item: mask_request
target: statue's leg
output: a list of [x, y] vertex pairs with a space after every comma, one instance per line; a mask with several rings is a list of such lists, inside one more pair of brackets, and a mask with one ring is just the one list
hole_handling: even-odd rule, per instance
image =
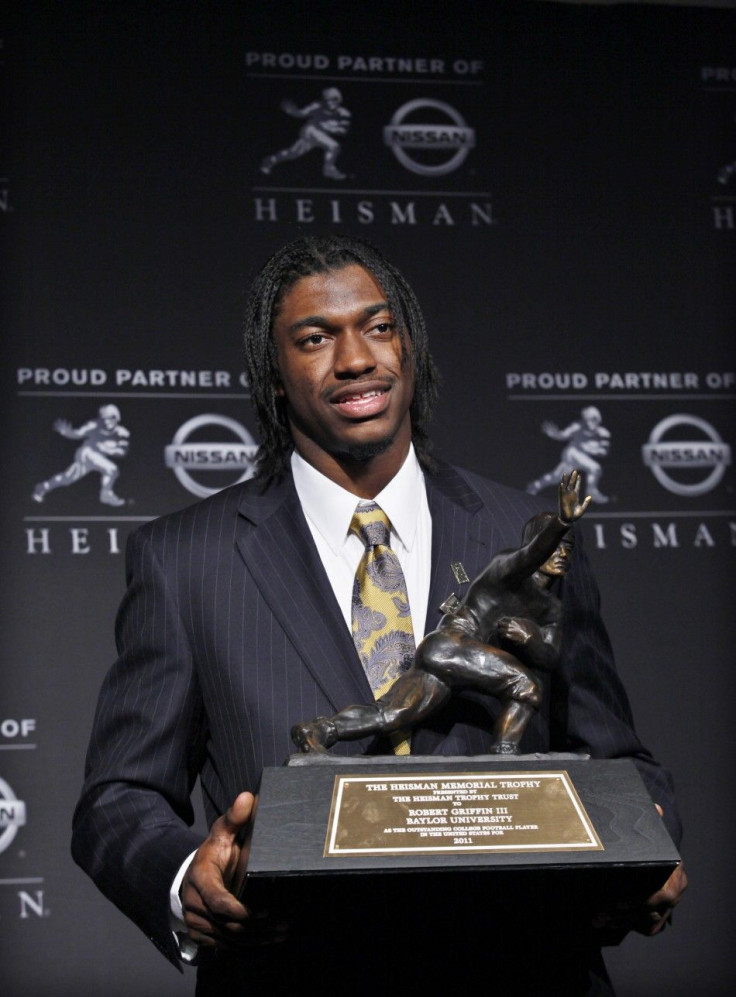
[[351, 705], [330, 718], [318, 717], [311, 721], [295, 724], [291, 730], [291, 737], [296, 746], [304, 753], [324, 752], [339, 740], [354, 740], [382, 730], [382, 714], [376, 703]]
[[383, 716], [378, 703], [373, 703], [350, 705], [331, 718], [336, 732], [335, 740], [355, 740], [371, 734], [382, 733], [385, 729]]
[[401, 674], [394, 684], [380, 699], [373, 703], [351, 705], [329, 718], [317, 718], [312, 721], [295, 725], [292, 729], [292, 740], [302, 752], [322, 752], [340, 740], [356, 740], [366, 736], [376, 734], [387, 735], [400, 730], [408, 730], [438, 708], [450, 694], [450, 689], [439, 679], [413, 667]]
[[390, 733], [415, 726], [432, 714], [444, 703], [451, 693], [450, 687], [438, 677], [415, 665], [407, 671], [401, 674], [392, 687], [376, 702], [382, 716], [381, 733]]
[[54, 475], [45, 482], [41, 483], [45, 492], [53, 490], [60, 487], [65, 487], [77, 482], [89, 472], [90, 468], [83, 464], [79, 461], [75, 459], [65, 470]]
[[424, 668], [441, 677], [447, 685], [456, 688], [472, 688], [494, 696], [502, 703], [502, 710], [494, 726], [493, 752], [497, 753], [517, 754], [523, 734], [531, 718], [541, 702], [541, 686], [531, 671], [521, 664], [514, 655], [459, 633], [436, 632], [422, 647], [422, 664]]
[[542, 696], [541, 685], [530, 671], [513, 656], [500, 651], [496, 655], [503, 655], [503, 660], [499, 659], [500, 668], [499, 689], [494, 694], [503, 703], [503, 707], [494, 724], [494, 740], [490, 752], [500, 754], [518, 754], [522, 737], [532, 717], [541, 704]]
[[497, 718], [494, 728], [494, 739], [490, 751], [495, 754], [519, 754], [519, 747], [521, 739], [536, 708], [528, 703], [516, 700], [511, 700], [505, 706]]
[[417, 668], [413, 667], [401, 674], [389, 690], [374, 703], [348, 707], [331, 718], [337, 732], [337, 740], [354, 740], [370, 734], [385, 735], [414, 726], [440, 706], [450, 693], [449, 688], [439, 680]]

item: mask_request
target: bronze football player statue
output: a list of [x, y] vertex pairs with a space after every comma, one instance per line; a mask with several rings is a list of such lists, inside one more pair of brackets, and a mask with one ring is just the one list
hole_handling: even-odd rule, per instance
[[518, 755], [521, 739], [542, 698], [542, 687], [531, 669], [551, 670], [558, 662], [561, 640], [562, 603], [549, 589], [554, 579], [563, 576], [569, 568], [573, 542], [568, 533], [570, 526], [584, 514], [592, 498], [580, 499], [581, 477], [577, 469], [563, 476], [559, 489], [558, 513], [538, 513], [525, 524], [520, 548], [500, 551], [470, 586], [455, 608], [442, 617], [438, 626], [419, 643], [412, 666], [402, 673], [390, 689], [373, 703], [348, 706], [330, 718], [322, 717], [293, 726], [292, 739], [301, 752], [324, 752], [339, 740], [356, 740], [371, 734], [394, 735], [394, 742], [443, 706], [453, 692], [471, 688], [493, 696], [502, 704], [495, 722], [491, 753]]

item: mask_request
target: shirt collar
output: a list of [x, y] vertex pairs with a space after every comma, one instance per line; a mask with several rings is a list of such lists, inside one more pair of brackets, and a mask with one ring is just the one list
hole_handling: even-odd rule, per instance
[[[363, 501], [325, 476], [294, 451], [290, 458], [295, 487], [304, 513], [321, 535], [335, 555], [339, 554], [348, 536], [350, 523], [357, 505]], [[393, 529], [406, 549], [411, 550], [415, 541], [424, 485], [424, 478], [414, 449], [411, 445], [401, 469], [373, 501], [379, 504], [389, 518]]]

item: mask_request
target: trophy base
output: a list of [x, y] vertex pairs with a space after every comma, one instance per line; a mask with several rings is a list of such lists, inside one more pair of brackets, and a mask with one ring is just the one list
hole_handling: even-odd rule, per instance
[[379, 908], [399, 896], [414, 906], [447, 904], [450, 910], [460, 890], [466, 909], [486, 910], [489, 896], [501, 898], [505, 923], [514, 927], [538, 910], [547, 918], [557, 910], [584, 920], [615, 903], [645, 899], [665, 882], [680, 858], [631, 759], [594, 760], [582, 755], [553, 753], [544, 755], [451, 757], [293, 755], [283, 767], [263, 770], [248, 860], [244, 895], [292, 912], [327, 903], [331, 908]]

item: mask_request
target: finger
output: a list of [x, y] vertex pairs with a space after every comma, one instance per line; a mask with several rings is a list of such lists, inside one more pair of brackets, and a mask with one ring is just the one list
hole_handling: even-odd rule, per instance
[[581, 507], [581, 515], [586, 511], [592, 500], [592, 496], [588, 495], [583, 501]]
[[226, 921], [221, 924], [210, 920], [207, 916], [203, 916], [186, 912], [185, 921], [190, 935], [198, 934], [218, 940], [230, 934], [236, 935], [242, 933], [245, 929], [243, 923], [234, 921]]
[[672, 913], [671, 909], [666, 911], [650, 911], [647, 915], [643, 915], [636, 919], [633, 927], [636, 932], [645, 936], [652, 937], [660, 933], [666, 927], [669, 922]]
[[232, 838], [236, 837], [245, 826], [251, 818], [254, 802], [254, 795], [249, 792], [241, 792], [230, 807], [213, 825], [213, 829], [216, 827]]
[[634, 911], [629, 909], [615, 912], [608, 911], [595, 913], [591, 921], [591, 925], [595, 930], [613, 933], [625, 933], [631, 931], [647, 936], [652, 936], [657, 934], [665, 928], [669, 921], [671, 910], [659, 911]]
[[687, 877], [681, 862], [663, 886], [643, 904], [627, 902], [620, 903], [615, 911], [609, 911], [598, 915], [594, 922], [605, 922], [605, 926], [634, 931], [645, 936], [653, 936], [664, 930], [671, 918], [674, 907], [678, 904], [687, 886]]
[[206, 925], [202, 928], [188, 926], [189, 937], [196, 943], [201, 946], [212, 948], [244, 947], [246, 939], [241, 925], [234, 925], [232, 931], [227, 931], [215, 926]]
[[244, 921], [253, 913], [239, 900], [223, 886], [221, 880], [214, 876], [211, 883], [209, 876], [199, 876], [182, 888], [181, 895], [182, 909], [185, 915], [190, 915], [193, 919], [198, 917], [213, 923], [224, 923], [229, 920]]
[[182, 896], [182, 904], [185, 914], [190, 912], [196, 916], [200, 916], [213, 923], [223, 924], [230, 921], [243, 921], [249, 917], [250, 911], [224, 886], [219, 869], [210, 874], [203, 874], [193, 877]]
[[244, 923], [235, 923], [220, 925], [211, 923], [206, 920], [187, 922], [188, 933], [195, 942], [210, 947], [240, 949], [282, 943], [286, 938], [288, 926], [283, 922], [261, 917], [251, 919]]
[[673, 872], [661, 889], [652, 896], [646, 904], [652, 910], [672, 909], [679, 903], [688, 885], [688, 877], [681, 862]]
[[183, 909], [216, 921], [241, 920], [248, 916], [248, 911], [230, 889], [228, 867], [232, 862], [232, 852], [237, 859], [237, 849], [228, 845], [223, 848], [219, 847], [217, 839], [210, 837], [203, 845], [187, 871], [180, 892]]
[[189, 930], [188, 934], [190, 938], [198, 947], [207, 948], [221, 947], [221, 940], [208, 933], [200, 932], [202, 931]]

